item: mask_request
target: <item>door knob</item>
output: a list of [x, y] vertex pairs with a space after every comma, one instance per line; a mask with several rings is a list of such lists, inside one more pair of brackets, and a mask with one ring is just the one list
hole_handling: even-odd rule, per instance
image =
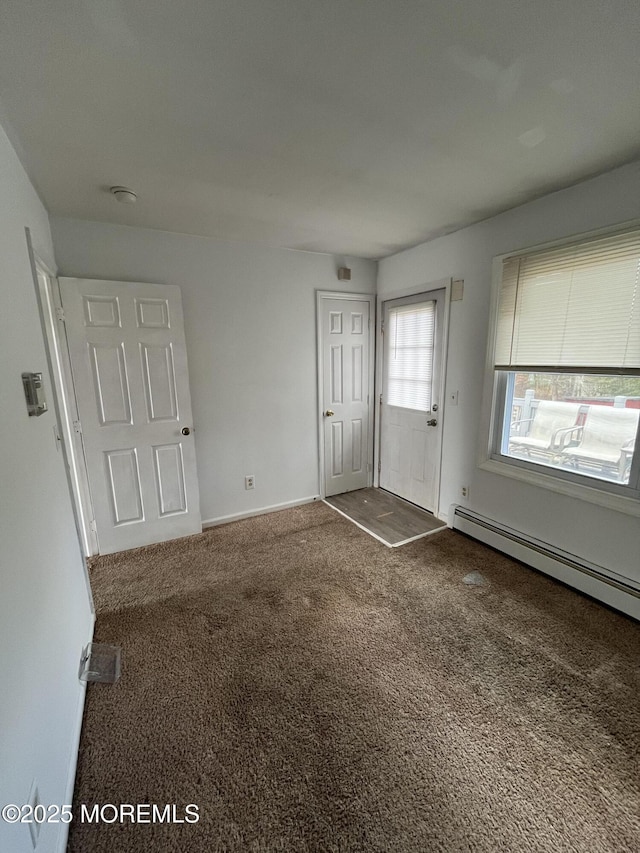
[[327, 409], [325, 413], [326, 418], [327, 417], [331, 417], [335, 414], [333, 410], [329, 409]]
[[189, 427], [183, 427], [181, 431], [184, 436], [189, 436], [191, 431]]
[[437, 420], [434, 418], [427, 420], [427, 425], [433, 427], [437, 425]]

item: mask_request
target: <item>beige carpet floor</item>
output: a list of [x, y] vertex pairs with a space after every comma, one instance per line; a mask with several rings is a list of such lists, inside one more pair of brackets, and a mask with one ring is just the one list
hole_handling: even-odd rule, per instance
[[[153, 804], [199, 805], [201, 820], [195, 825], [72, 824], [69, 850], [75, 853], [208, 853], [218, 851], [345, 853], [353, 851], [476, 851], [480, 853], [535, 851], [640, 851], [640, 719], [639, 688], [640, 626], [450, 530], [391, 551], [320, 503], [207, 530], [196, 537], [98, 559], [91, 570], [98, 613], [96, 640], [123, 646], [123, 676], [116, 686], [89, 685], [77, 776], [75, 815], [81, 803]], [[483, 586], [464, 585], [463, 576], [478, 570], [486, 580]]]

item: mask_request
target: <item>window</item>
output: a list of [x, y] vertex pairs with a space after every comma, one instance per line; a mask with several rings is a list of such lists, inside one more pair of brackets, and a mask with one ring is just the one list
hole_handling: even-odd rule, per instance
[[434, 301], [390, 308], [388, 315], [388, 327], [385, 331], [388, 343], [388, 352], [386, 401], [388, 405], [428, 412], [431, 408], [435, 331], [436, 305]]
[[494, 357], [494, 410], [491, 455], [494, 460], [556, 478], [634, 497], [640, 497], [640, 444], [636, 441], [640, 422], [640, 228], [565, 246], [504, 258], [499, 292]]

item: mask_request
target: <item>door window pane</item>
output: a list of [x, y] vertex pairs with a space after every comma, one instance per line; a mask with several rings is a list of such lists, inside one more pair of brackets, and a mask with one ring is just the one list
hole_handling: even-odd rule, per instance
[[385, 331], [387, 337], [387, 355], [386, 364], [387, 382], [386, 401], [389, 405], [421, 411], [429, 411], [431, 407], [432, 382], [435, 334], [435, 301], [430, 301], [425, 303], [391, 308], [388, 315], [388, 327]]

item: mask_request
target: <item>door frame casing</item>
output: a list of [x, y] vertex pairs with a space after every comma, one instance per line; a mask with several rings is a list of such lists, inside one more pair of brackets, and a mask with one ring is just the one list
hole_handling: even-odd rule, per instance
[[[80, 543], [84, 557], [90, 557], [98, 554], [98, 545], [81, 432], [76, 426], [79, 420], [60, 291], [57, 274], [33, 251], [33, 273], [40, 302], [45, 342], [49, 356], [52, 381], [59, 411], [60, 442], [68, 471], [68, 476]], [[43, 273], [44, 283], [40, 279], [38, 273]]]
[[446, 408], [445, 402], [447, 394], [446, 377], [448, 354], [449, 324], [452, 277], [416, 285], [389, 294], [377, 296], [375, 391], [374, 466], [374, 485], [380, 488], [381, 446], [381, 430], [380, 407], [383, 392], [384, 346], [382, 331], [385, 303], [408, 297], [423, 296], [428, 300], [429, 294], [435, 291], [444, 291], [444, 303], [442, 353], [440, 380], [441, 395], [439, 415], [441, 430], [438, 457], [438, 472], [436, 480], [434, 516], [442, 521], [447, 519], [440, 514], [440, 496]]
[[319, 471], [319, 494], [323, 500], [326, 496], [323, 398], [324, 368], [322, 328], [322, 299], [353, 301], [367, 301], [369, 305], [369, 326], [367, 332], [368, 336], [369, 356], [368, 362], [369, 378], [367, 391], [368, 399], [367, 486], [373, 485], [374, 467], [374, 433], [375, 425], [374, 412], [376, 349], [375, 345], [376, 339], [374, 332], [376, 321], [376, 295], [369, 293], [353, 293], [316, 290], [317, 373], [318, 447]]

